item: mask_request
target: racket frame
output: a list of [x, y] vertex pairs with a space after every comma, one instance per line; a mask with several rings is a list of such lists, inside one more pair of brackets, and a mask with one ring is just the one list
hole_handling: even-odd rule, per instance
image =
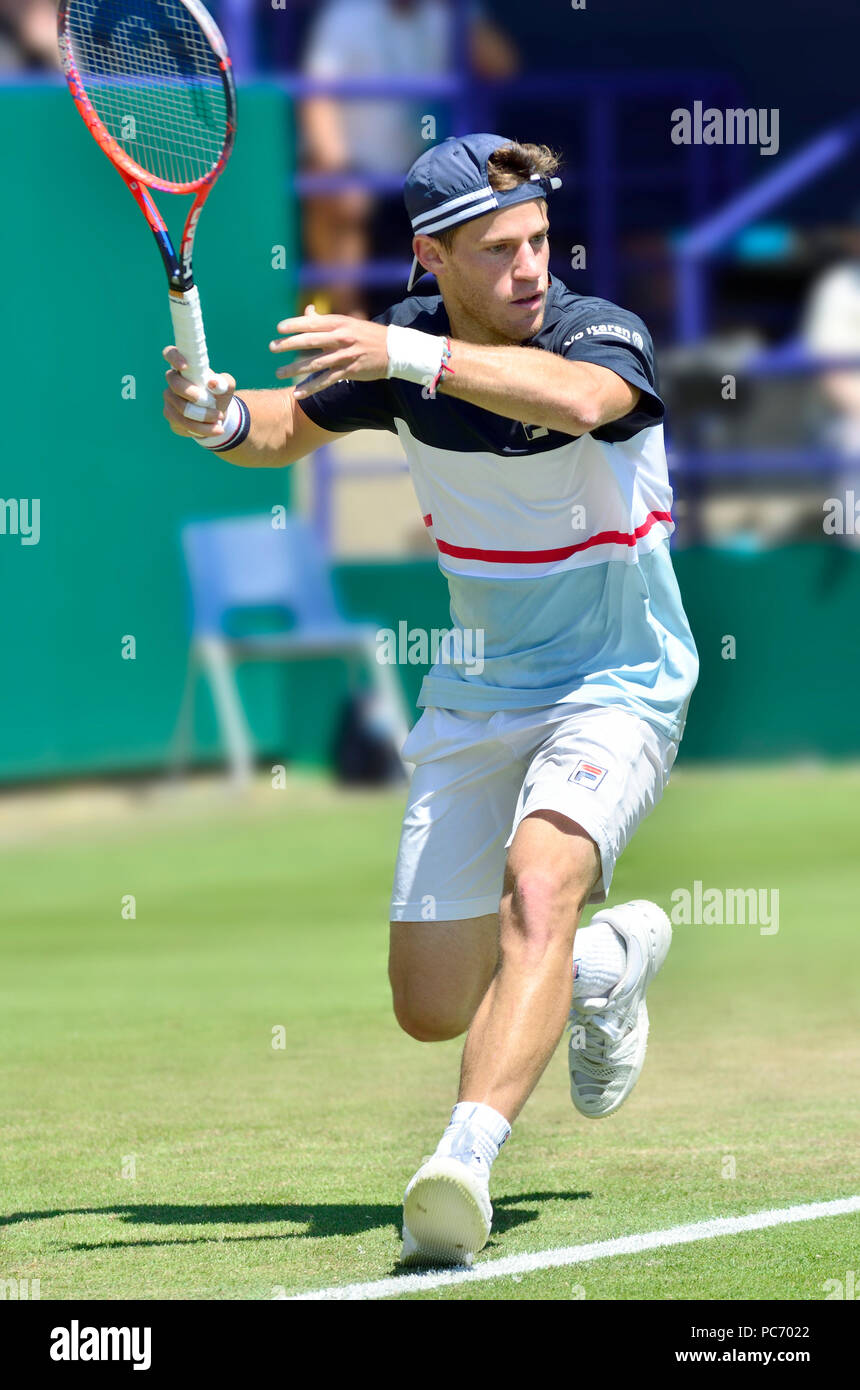
[[[232, 154], [236, 138], [237, 98], [233, 67], [224, 38], [208, 11], [196, 0], [177, 0], [201, 28], [217, 59], [226, 102], [226, 135], [220, 158], [204, 176], [189, 183], [175, 183], [157, 177], [135, 162], [103, 123], [85, 89], [76, 64], [68, 28], [68, 14], [75, 0], [58, 0], [58, 42], [63, 69], [73, 100], [92, 137], [120, 174], [147, 221], [158, 246], [168, 278], [177, 343], [190, 365], [185, 375], [204, 389], [209, 370], [199, 300], [193, 274], [194, 241], [203, 206]], [[178, 255], [166, 223], [149, 190], [175, 194], [196, 194], [187, 216]], [[214, 398], [206, 391], [208, 399], [200, 401], [204, 407], [214, 405]], [[188, 407], [188, 415], [193, 418], [194, 407]]]

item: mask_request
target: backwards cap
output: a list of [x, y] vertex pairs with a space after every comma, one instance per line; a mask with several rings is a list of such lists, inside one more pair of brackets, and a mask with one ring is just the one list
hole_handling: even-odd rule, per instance
[[[490, 185], [488, 167], [489, 158], [499, 149], [516, 143], [493, 134], [481, 133], [458, 138], [449, 138], [422, 154], [411, 167], [405, 181], [404, 198], [413, 232], [431, 235], [499, 209], [523, 202], [546, 197], [561, 186], [561, 179], [537, 174], [508, 190], [495, 190]], [[420, 270], [420, 263], [415, 256], [406, 291], [411, 291]]]

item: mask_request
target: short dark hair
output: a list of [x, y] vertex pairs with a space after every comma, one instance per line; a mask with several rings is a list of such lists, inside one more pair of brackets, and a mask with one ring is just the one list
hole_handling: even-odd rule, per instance
[[[560, 165], [560, 157], [544, 145], [526, 144], [515, 142], [497, 149], [488, 160], [489, 185], [496, 191], [507, 191], [523, 183], [529, 182], [533, 176], [550, 177], [555, 175]], [[441, 230], [433, 235], [447, 251], [451, 250], [456, 232], [463, 223]]]

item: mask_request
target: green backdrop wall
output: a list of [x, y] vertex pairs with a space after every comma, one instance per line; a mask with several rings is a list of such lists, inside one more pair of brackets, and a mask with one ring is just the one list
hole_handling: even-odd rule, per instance
[[[173, 437], [161, 419], [162, 347], [170, 331], [160, 259], [129, 194], [85, 131], [64, 88], [0, 90], [0, 145], [9, 204], [0, 226], [5, 400], [0, 501], [40, 500], [40, 543], [26, 546], [11, 532], [9, 507], [0, 505], [0, 778], [2, 782], [153, 768], [164, 765], [179, 710], [187, 654], [187, 607], [178, 532], [187, 519], [263, 512], [289, 499], [289, 470], [242, 471]], [[676, 569], [703, 661], [682, 757], [719, 758], [858, 755], [860, 556], [832, 541], [757, 554], [696, 550], [676, 554]], [[240, 132], [235, 156], [204, 214], [196, 260], [214, 365], [252, 386], [275, 382], [267, 346], [276, 320], [295, 306], [291, 273], [273, 267], [273, 248], [286, 247], [286, 265], [296, 265], [295, 214], [286, 187], [293, 145], [290, 112], [279, 93], [259, 86], [240, 93]], [[261, 754], [324, 763], [347, 683], [341, 664], [331, 660], [290, 668], [254, 666], [241, 671], [241, 688]], [[433, 561], [339, 565], [335, 576], [345, 614], [384, 625], [447, 626], [446, 589]], [[197, 700], [195, 756], [206, 761], [219, 753], [210, 700], [202, 687]], [[423, 671], [409, 666], [400, 672], [413, 703]], [[122, 660], [122, 642], [129, 634], [136, 640], [136, 660]], [[123, 399], [123, 381], [134, 377], [135, 399]], [[735, 656], [725, 660], [726, 637], [734, 638]]]
[[[164, 365], [159, 353], [171, 336], [166, 284], [157, 248], [127, 189], [86, 131], [64, 86], [0, 89], [0, 143], [6, 203], [0, 225], [4, 415], [0, 493], [3, 502], [40, 499], [40, 543], [27, 546], [11, 530], [9, 506], [0, 509], [0, 778], [15, 778], [140, 765], [160, 760], [176, 710], [176, 684], [186, 653], [184, 583], [177, 538], [181, 523], [192, 517], [268, 508], [289, 498], [287, 470], [243, 471], [172, 436], [161, 416]], [[294, 208], [287, 192], [293, 145], [290, 109], [277, 91], [260, 87], [240, 91], [238, 140], [233, 158], [203, 212], [195, 257], [213, 365], [249, 385], [276, 385], [267, 346], [277, 320], [295, 308], [295, 281], [272, 248], [286, 248], [286, 266], [296, 265]], [[160, 205], [179, 232], [190, 199], [163, 198]], [[137, 660], [121, 660], [121, 642], [127, 634], [136, 638]], [[135, 399], [124, 399], [124, 379], [134, 377]]]

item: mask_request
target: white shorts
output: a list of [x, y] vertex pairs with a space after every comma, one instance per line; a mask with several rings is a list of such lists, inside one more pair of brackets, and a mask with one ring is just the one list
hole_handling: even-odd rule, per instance
[[603, 902], [608, 895], [615, 864], [639, 823], [662, 797], [679, 745], [630, 713], [611, 706], [553, 706], [531, 710], [504, 710], [493, 713], [428, 708], [412, 729], [402, 753], [415, 767], [401, 835], [391, 903], [391, 921], [463, 920], [497, 912], [501, 896], [506, 852], [522, 819], [536, 810], [553, 810], [577, 822], [598, 845], [603, 873], [588, 901]]

